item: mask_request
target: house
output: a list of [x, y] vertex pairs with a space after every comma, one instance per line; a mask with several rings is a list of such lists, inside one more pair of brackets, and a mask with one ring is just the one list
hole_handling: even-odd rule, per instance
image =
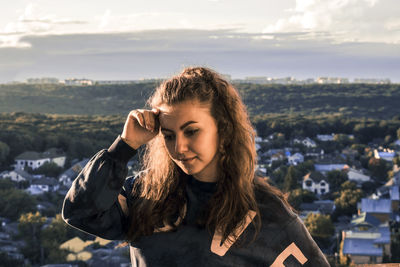
[[358, 184], [359, 184], [370, 181], [371, 179], [372, 178], [368, 175], [364, 174], [361, 170], [357, 170], [353, 168], [346, 168], [345, 171], [347, 174], [349, 180], [354, 182]]
[[296, 165], [300, 163], [304, 162], [304, 157], [303, 155], [299, 153], [295, 153], [295, 154], [288, 156], [288, 161], [289, 165]]
[[378, 149], [374, 149], [374, 157], [377, 159], [382, 159], [386, 161], [392, 162], [394, 158], [396, 155], [395, 151], [390, 149], [382, 149], [384, 150]]
[[[101, 246], [103, 247], [109, 245], [107, 244], [112, 244], [112, 241], [106, 240], [99, 237], [97, 237], [93, 240], [90, 240], [84, 241], [78, 237], [74, 237], [60, 245], [60, 249], [65, 249], [69, 251], [70, 252], [67, 256], [67, 261], [72, 261], [79, 260], [86, 261], [86, 262], [92, 259], [92, 257], [97, 253], [89, 248], [96, 243]], [[98, 252], [103, 251], [103, 252], [106, 250], [101, 250]], [[89, 265], [92, 266], [98, 266], [96, 265]], [[113, 246], [113, 250], [115, 245]]]
[[297, 144], [301, 144], [307, 147], [308, 148], [315, 148], [317, 146], [315, 142], [316, 141], [314, 141], [308, 137], [307, 137], [303, 139], [294, 138], [293, 143]]
[[332, 214], [335, 209], [335, 206], [334, 201], [330, 200], [317, 200], [311, 203], [304, 203], [300, 204], [299, 210], [301, 211], [300, 214], [300, 218], [304, 220], [307, 216], [309, 213], [324, 214]]
[[395, 141], [394, 144], [395, 146], [399, 146], [400, 148], [400, 139], [399, 139]]
[[342, 231], [342, 239], [343, 244], [341, 254], [349, 257], [354, 264], [382, 263], [383, 257], [384, 255], [388, 255], [390, 258], [390, 232], [388, 226], [383, 226], [370, 229], [366, 231], [348, 230], [350, 231]]
[[329, 192], [329, 185], [326, 180], [325, 176], [322, 173], [314, 171], [305, 175], [303, 178], [302, 189], [307, 190], [319, 195], [324, 194]]
[[271, 156], [271, 161], [276, 161], [285, 159], [285, 153], [283, 152], [278, 152], [274, 154]]
[[25, 190], [28, 192], [33, 195], [41, 194], [45, 192], [53, 192], [58, 190], [59, 186], [58, 182], [56, 179], [47, 177], [43, 177], [38, 179], [33, 180], [30, 186]]
[[2, 173], [2, 178], [6, 179], [6, 178], [10, 179], [15, 182], [30, 181], [34, 180], [33, 179], [33, 176], [28, 173], [24, 171], [19, 169], [16, 169], [11, 171], [5, 172]]
[[351, 228], [353, 229], [357, 229], [358, 231], [367, 230], [372, 228], [377, 227], [381, 224], [380, 220], [375, 217], [376, 216], [371, 215], [371, 213], [367, 212], [363, 212], [358, 215], [353, 215], [353, 219], [351, 221]]
[[89, 160], [90, 159], [85, 159], [83, 160], [78, 162], [74, 164], [67, 170], [61, 174], [58, 178], [59, 182], [65, 186], [70, 187], [72, 184], [72, 182], [82, 170]]
[[343, 152], [341, 152], [344, 157], [344, 158], [348, 158], [354, 160], [357, 155], [359, 154], [357, 150], [349, 148], [346, 148], [341, 151]]
[[310, 148], [306, 150], [306, 152], [305, 156], [310, 157], [319, 158], [323, 158], [324, 156], [324, 150], [320, 148]]
[[334, 139], [334, 135], [333, 133], [330, 135], [317, 135], [317, 139], [324, 142], [329, 141], [333, 141]]
[[359, 214], [363, 212], [365, 212], [369, 213], [373, 216], [375, 217], [383, 223], [389, 221], [390, 217], [392, 213], [392, 200], [390, 199], [374, 199], [362, 198], [360, 203], [359, 206]]
[[47, 162], [53, 162], [59, 166], [64, 167], [66, 156], [62, 150], [54, 148], [51, 148], [43, 152], [27, 151], [19, 155], [15, 159], [15, 169], [23, 170], [26, 166], [32, 168], [33, 170], [38, 168]]
[[334, 170], [342, 170], [350, 167], [346, 164], [327, 164], [322, 163], [318, 164], [314, 164], [315, 171], [321, 172], [324, 173]]

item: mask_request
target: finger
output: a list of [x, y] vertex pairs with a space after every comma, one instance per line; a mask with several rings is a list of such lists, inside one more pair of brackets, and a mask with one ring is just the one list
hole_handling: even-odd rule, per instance
[[144, 111], [143, 114], [145, 121], [146, 125], [146, 129], [150, 131], [154, 131], [155, 121], [155, 116], [153, 112], [149, 111]]
[[154, 115], [154, 131], [158, 131], [160, 127], [159, 117], [160, 111], [160, 109], [158, 108], [153, 108], [152, 111]]
[[134, 118], [135, 119], [136, 119], [140, 126], [144, 128], [146, 128], [145, 120], [144, 119], [143, 115], [139, 110], [135, 110], [133, 114]]

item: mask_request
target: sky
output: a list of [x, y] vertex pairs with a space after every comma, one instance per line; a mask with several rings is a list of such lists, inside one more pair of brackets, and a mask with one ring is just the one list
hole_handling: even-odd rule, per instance
[[199, 0], [140, 1], [136, 0], [84, 0], [55, 1], [51, 0], [18, 0], [10, 1], [0, 0], [0, 83], [43, 77], [70, 78], [85, 78], [97, 80], [129, 80], [145, 78], [165, 78], [178, 72], [184, 67], [198, 65], [210, 67], [221, 73], [230, 75], [234, 78], [243, 78], [251, 76], [262, 76], [278, 78], [290, 76], [299, 79], [323, 77], [364, 78], [389, 78], [393, 82], [400, 82], [400, 5], [397, 0]]

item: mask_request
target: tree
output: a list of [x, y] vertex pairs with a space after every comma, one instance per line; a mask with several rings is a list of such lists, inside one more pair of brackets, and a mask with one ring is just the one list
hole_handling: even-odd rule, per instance
[[19, 219], [18, 229], [21, 236], [24, 240], [26, 244], [22, 249], [22, 253], [32, 262], [30, 263], [36, 264], [40, 263], [42, 265], [44, 262], [44, 253], [43, 248], [41, 242], [41, 229], [45, 222], [47, 218], [43, 216], [37, 211], [36, 213], [26, 213], [21, 215]]
[[317, 214], [313, 213], [309, 213], [304, 221], [305, 225], [310, 233], [314, 238], [321, 238], [326, 239], [330, 238], [333, 234], [334, 232], [334, 228], [333, 224], [329, 215]]
[[342, 171], [337, 170], [333, 170], [328, 172], [327, 173], [327, 180], [329, 184], [330, 188], [330, 191], [336, 191], [340, 188], [341, 184], [347, 181], [348, 179], [348, 177], [346, 173]]
[[23, 266], [23, 262], [19, 260], [14, 259], [8, 256], [9, 255], [5, 252], [0, 252], [0, 260], [1, 266], [6, 267], [12, 267], [19, 266]]
[[377, 159], [373, 157], [372, 156], [368, 162], [368, 169], [371, 171], [372, 175], [379, 179], [382, 182], [386, 182], [388, 175], [387, 173], [389, 170], [390, 169], [387, 163], [382, 159]]
[[10, 147], [5, 143], [0, 141], [0, 164], [1, 166], [2, 162], [6, 160], [7, 156], [8, 156], [10, 151]]
[[9, 188], [11, 189], [0, 190], [0, 216], [8, 218], [12, 220], [17, 220], [22, 213], [31, 212], [36, 210], [36, 201], [34, 197], [23, 191], [15, 188]]
[[301, 176], [294, 166], [290, 166], [284, 179], [284, 191], [288, 192], [295, 188], [299, 187], [299, 185], [298, 181]]
[[302, 203], [310, 203], [317, 199], [314, 193], [311, 192], [307, 190], [305, 190], [301, 188], [298, 188], [291, 191], [288, 198], [289, 203], [296, 209], [300, 209], [299, 208]]
[[59, 246], [63, 243], [68, 240], [68, 232], [70, 227], [64, 222], [60, 214], [57, 214], [55, 218], [52, 221], [49, 226], [42, 230], [41, 235], [42, 245], [44, 249], [45, 258], [46, 263], [60, 263], [65, 262], [68, 251], [60, 249]]
[[36, 169], [31, 172], [34, 174], [44, 174], [45, 176], [52, 177], [58, 177], [61, 173], [63, 170], [64, 169], [56, 164], [57, 163], [51, 162], [45, 162], [43, 165]]
[[0, 179], [0, 190], [5, 190], [15, 188], [15, 186], [14, 182], [10, 179], [6, 178], [8, 179]]
[[334, 200], [334, 201], [336, 208], [335, 213], [337, 216], [341, 215], [345, 215], [350, 216], [355, 213], [356, 213], [357, 209], [357, 204], [363, 196], [363, 192], [359, 189], [357, 189], [355, 184], [353, 182], [347, 181], [346, 182], [342, 184], [341, 189], [340, 196]]
[[335, 134], [334, 139], [334, 141], [338, 142], [338, 143], [343, 147], [349, 146], [352, 141], [348, 135], [346, 134]]

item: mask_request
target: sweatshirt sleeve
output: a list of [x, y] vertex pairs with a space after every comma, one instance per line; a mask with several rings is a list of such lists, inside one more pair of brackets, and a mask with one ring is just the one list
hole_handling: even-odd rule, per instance
[[284, 232], [287, 234], [281, 239], [280, 246], [280, 253], [271, 266], [271, 267], [286, 266], [296, 266], [311, 267], [315, 266], [324, 267], [328, 267], [330, 266], [325, 257], [311, 236], [303, 223], [299, 217], [295, 216], [286, 226]]
[[137, 152], [124, 142], [119, 136], [110, 147], [108, 150], [101, 150], [95, 155], [90, 160], [74, 181], [65, 198], [62, 211], [63, 218], [69, 225], [91, 234], [110, 240], [122, 240], [126, 239], [125, 233], [127, 232], [126, 198], [129, 192], [126, 180], [127, 172], [127, 163]]

